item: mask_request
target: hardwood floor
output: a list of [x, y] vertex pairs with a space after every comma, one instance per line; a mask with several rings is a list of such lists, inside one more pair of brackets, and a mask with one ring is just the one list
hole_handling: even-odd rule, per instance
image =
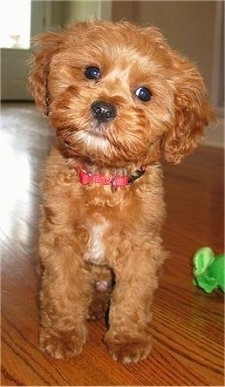
[[39, 196], [38, 185], [41, 174], [43, 160], [47, 153], [49, 145], [53, 140], [44, 118], [39, 115], [32, 104], [3, 104], [2, 109], [3, 126], [1, 134], [1, 228], [2, 286], [2, 378], [1, 385], [53, 385], [201, 385], [223, 385], [223, 293], [218, 291], [209, 295], [192, 285], [192, 273], [191, 258], [195, 250], [202, 246], [209, 245], [218, 253], [223, 252], [223, 150], [202, 147], [179, 166], [165, 166], [165, 180], [168, 217], [164, 231], [165, 246], [171, 254], [163, 269], [153, 308], [152, 332], [154, 339], [154, 347], [150, 358], [136, 365], [124, 366], [111, 360], [101, 339], [106, 328], [103, 321], [90, 324], [90, 334], [83, 353], [70, 361], [56, 360], [44, 356], [38, 349], [38, 296], [40, 281], [36, 271], [37, 259], [35, 250], [37, 235]]

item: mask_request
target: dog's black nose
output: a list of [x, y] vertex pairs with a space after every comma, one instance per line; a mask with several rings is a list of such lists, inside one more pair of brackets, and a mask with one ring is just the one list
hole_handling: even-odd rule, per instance
[[114, 105], [106, 103], [102, 101], [94, 101], [91, 106], [91, 110], [93, 115], [100, 123], [103, 122], [107, 122], [114, 119], [116, 116], [116, 108]]

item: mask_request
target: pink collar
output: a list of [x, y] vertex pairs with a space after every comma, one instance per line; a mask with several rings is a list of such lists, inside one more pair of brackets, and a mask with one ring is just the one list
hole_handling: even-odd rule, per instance
[[146, 168], [147, 167], [141, 166], [141, 168], [137, 170], [131, 175], [118, 176], [108, 175], [108, 176], [96, 173], [97, 174], [92, 174], [88, 172], [83, 169], [79, 169], [78, 172], [79, 179], [81, 184], [84, 185], [96, 184], [105, 185], [111, 185], [112, 191], [116, 191], [118, 187], [123, 187], [128, 185], [134, 182], [135, 180], [139, 178], [145, 173]]

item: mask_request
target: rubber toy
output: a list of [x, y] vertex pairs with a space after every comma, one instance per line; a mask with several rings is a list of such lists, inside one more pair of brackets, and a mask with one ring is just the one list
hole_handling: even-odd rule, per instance
[[215, 255], [213, 251], [210, 247], [203, 247], [196, 251], [193, 258], [194, 270], [193, 272], [194, 276], [194, 284], [199, 287], [203, 289], [207, 293], [211, 293], [214, 289], [219, 289], [223, 291], [225, 290], [225, 254]]

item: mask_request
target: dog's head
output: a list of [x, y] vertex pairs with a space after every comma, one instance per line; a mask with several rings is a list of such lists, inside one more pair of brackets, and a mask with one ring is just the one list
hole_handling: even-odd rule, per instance
[[29, 86], [37, 103], [50, 118], [52, 123], [71, 155], [86, 158], [95, 163], [107, 166], [125, 166], [130, 163], [140, 163], [146, 165], [164, 156], [166, 160], [177, 163], [195, 148], [204, 128], [213, 118], [213, 112], [206, 101], [203, 81], [196, 67], [188, 60], [169, 48], [162, 34], [155, 27], [139, 28], [127, 22], [114, 23], [102, 21], [74, 24], [59, 33], [46, 33], [37, 39], [38, 49], [35, 54], [29, 78]]

